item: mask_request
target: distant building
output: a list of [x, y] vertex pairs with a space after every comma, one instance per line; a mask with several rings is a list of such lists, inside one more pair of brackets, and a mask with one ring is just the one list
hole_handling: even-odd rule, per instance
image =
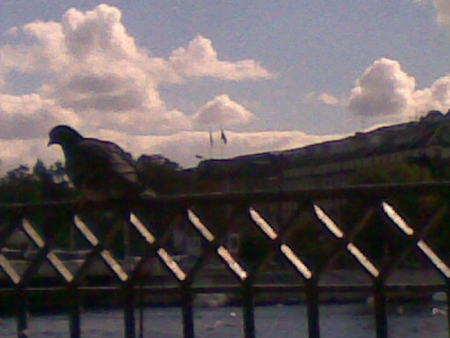
[[290, 150], [255, 154], [236, 157], [229, 159], [214, 159], [202, 161], [197, 168], [190, 169], [190, 176], [196, 179], [195, 190], [204, 192], [213, 191], [244, 191], [267, 190], [332, 187], [348, 184], [357, 172], [364, 168], [368, 168], [376, 166], [385, 166], [407, 161], [424, 161], [438, 158], [443, 161], [450, 161], [450, 113], [444, 114], [437, 111], [431, 111], [419, 121], [406, 123], [384, 127], [364, 133], [358, 132], [353, 136], [338, 140], [330, 141]]

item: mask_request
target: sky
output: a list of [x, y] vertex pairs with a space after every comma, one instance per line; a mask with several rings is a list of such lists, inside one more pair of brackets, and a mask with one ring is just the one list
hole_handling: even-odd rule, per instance
[[[225, 158], [251, 153], [289, 149], [349, 135], [375, 126], [412, 121], [433, 109], [445, 112], [450, 108], [450, 2], [446, 0], [337, 0], [333, 1], [199, 0], [130, 1], [112, 0], [107, 2], [56, 0], [1, 0], [0, 5], [0, 173], [21, 163], [32, 164], [39, 158], [50, 164], [64, 158], [58, 146], [47, 147], [49, 129], [58, 124], [68, 124], [87, 136], [114, 141], [137, 157], [142, 154], [161, 154], [187, 167], [194, 166], [202, 158]], [[220, 138], [223, 129], [228, 143]]]

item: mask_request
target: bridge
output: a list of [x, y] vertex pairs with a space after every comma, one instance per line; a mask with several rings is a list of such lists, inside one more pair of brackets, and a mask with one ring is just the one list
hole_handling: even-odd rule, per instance
[[[149, 199], [114, 201], [106, 203], [58, 202], [32, 204], [0, 204], [0, 267], [3, 273], [0, 277], [0, 295], [3, 304], [16, 307], [17, 337], [28, 337], [28, 312], [36, 295], [42, 295], [46, 299], [62, 299], [69, 318], [68, 331], [71, 337], [81, 337], [81, 305], [82, 293], [101, 301], [115, 299], [123, 309], [124, 337], [143, 337], [145, 322], [141, 312], [143, 306], [157, 302], [181, 307], [184, 337], [195, 337], [194, 299], [202, 294], [224, 294], [242, 308], [242, 327], [245, 338], [256, 337], [255, 308], [275, 294], [278, 301], [293, 295], [307, 307], [308, 337], [320, 337], [320, 305], [326, 298], [340, 300], [346, 295], [359, 295], [373, 299], [375, 337], [389, 337], [387, 305], [392, 298], [430, 297], [438, 291], [446, 294], [447, 319], [450, 299], [449, 236], [449, 218], [450, 182], [431, 183], [351, 186], [334, 189], [307, 189], [292, 191], [274, 191], [223, 193], [156, 197]], [[26, 244], [12, 250], [12, 244], [18, 233], [24, 235]]]

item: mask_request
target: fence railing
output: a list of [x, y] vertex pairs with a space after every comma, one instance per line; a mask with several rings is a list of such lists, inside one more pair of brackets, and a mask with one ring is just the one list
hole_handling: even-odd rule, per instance
[[[182, 308], [183, 337], [195, 337], [193, 300], [200, 293], [218, 293], [233, 294], [232, 299], [242, 307], [244, 337], [255, 337], [255, 310], [260, 294], [296, 293], [306, 306], [309, 337], [320, 337], [319, 307], [325, 294], [361, 293], [372, 297], [376, 337], [388, 337], [387, 304], [389, 297], [431, 294], [440, 290], [447, 295], [447, 318], [450, 296], [449, 240], [450, 236], [449, 212], [450, 182], [413, 184], [353, 186], [334, 189], [314, 189], [291, 191], [236, 193], [218, 193], [203, 195], [165, 196], [147, 199], [106, 203], [54, 202], [35, 204], [14, 204], [0, 205], [0, 267], [5, 278], [0, 278], [0, 296], [13, 295], [8, 301], [16, 306], [18, 337], [26, 337], [28, 325], [27, 310], [33, 305], [29, 298], [36, 294], [61, 294], [67, 307], [70, 337], [81, 337], [80, 294], [85, 291], [104, 301], [119, 292], [124, 315], [124, 337], [143, 336], [144, 321], [136, 317], [136, 309], [146, 303], [154, 302], [153, 296], [158, 295], [162, 302], [173, 302]], [[411, 278], [408, 272], [421, 270], [437, 272], [437, 279]], [[361, 280], [361, 271], [366, 275], [366, 282], [358, 283], [356, 279]], [[334, 278], [338, 270], [343, 278]]]

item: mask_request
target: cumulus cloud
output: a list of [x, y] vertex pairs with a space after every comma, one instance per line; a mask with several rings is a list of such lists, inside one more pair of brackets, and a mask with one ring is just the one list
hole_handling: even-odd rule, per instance
[[[7, 133], [8, 137], [27, 124], [36, 133], [47, 134], [47, 125], [61, 120], [61, 115], [71, 115], [65, 123], [72, 123], [78, 116], [78, 125], [84, 130], [107, 128], [132, 135], [153, 132], [162, 132], [192, 129], [192, 118], [180, 110], [169, 108], [159, 92], [160, 84], [182, 83], [201, 77], [211, 77], [223, 80], [238, 80], [271, 78], [271, 73], [254, 60], [241, 60], [235, 62], [220, 60], [210, 40], [200, 36], [193, 39], [186, 48], [177, 48], [168, 59], [152, 56], [149, 51], [138, 46], [123, 24], [121, 11], [117, 8], [103, 4], [84, 12], [72, 8], [65, 13], [59, 22], [36, 21], [14, 29], [14, 34], [20, 41], [16, 44], [0, 46], [0, 89], [6, 90], [5, 76], [11, 71], [42, 75], [42, 85], [28, 97], [16, 97], [18, 107], [5, 113], [2, 122], [7, 121], [11, 131]], [[31, 97], [45, 101], [45, 108], [30, 111], [27, 103]], [[24, 36], [26, 43], [19, 43]]]
[[5, 95], [0, 95], [0, 139], [30, 139], [43, 136], [43, 131], [47, 132], [53, 125], [64, 123], [77, 127], [81, 125], [81, 118], [72, 112], [55, 106], [54, 102], [48, 99], [44, 99], [36, 94], [19, 96]]
[[400, 115], [407, 114], [413, 102], [412, 95], [415, 89], [415, 79], [402, 70], [400, 63], [397, 61], [385, 58], [381, 58], [373, 63], [362, 75], [356, 82], [356, 86], [352, 89], [348, 103], [348, 108], [357, 114], [362, 115]]
[[[141, 48], [127, 31], [122, 22], [122, 13], [118, 8], [107, 5], [100, 5], [91, 10], [82, 12], [74, 8], [68, 10], [59, 21], [36, 21], [12, 28], [7, 31], [9, 41], [15, 41], [0, 47], [0, 172], [22, 163], [32, 164], [37, 158], [50, 162], [63, 158], [60, 150], [56, 147], [47, 148], [47, 134], [50, 128], [58, 124], [69, 124], [81, 131], [83, 135], [109, 139], [130, 150], [136, 157], [142, 153], [161, 153], [187, 166], [195, 164], [197, 154], [209, 153], [209, 133], [192, 130], [207, 125], [220, 126], [225, 128], [247, 124], [255, 117], [253, 113], [226, 95], [217, 96], [198, 109], [195, 114], [189, 115], [168, 105], [160, 93], [160, 85], [180, 84], [206, 77], [229, 81], [268, 79], [273, 77], [272, 73], [255, 60], [249, 59], [230, 61], [221, 59], [210, 40], [200, 35], [188, 42], [186, 47], [175, 48], [168, 58], [154, 56], [147, 49]], [[308, 135], [300, 136], [295, 131], [290, 137], [284, 134], [237, 134], [227, 131], [231, 140], [224, 156], [283, 147], [289, 144], [309, 140]], [[11, 72], [35, 75], [42, 82], [27, 95], [16, 95], [6, 81]]]
[[271, 78], [273, 75], [254, 60], [244, 60], [233, 62], [222, 61], [218, 59], [217, 53], [212, 44], [212, 41], [201, 36], [198, 36], [190, 42], [187, 48], [181, 47], [175, 50], [171, 55], [169, 59], [171, 64], [177, 73], [184, 77], [200, 77], [205, 76], [236, 81], [246, 79]]
[[450, 75], [439, 78], [439, 79], [434, 82], [430, 88], [426, 88], [421, 90], [417, 90], [413, 95], [414, 100], [415, 104], [415, 110], [419, 112], [426, 112], [432, 110], [438, 110], [446, 112], [450, 109]]
[[391, 123], [403, 121], [418, 116], [423, 115], [432, 110], [448, 111], [450, 107], [450, 74], [437, 79], [429, 88], [416, 89], [416, 79], [403, 70], [401, 64], [396, 60], [381, 58], [372, 63], [355, 82], [355, 85], [346, 99], [339, 99], [332, 95], [325, 92], [319, 94], [312, 92], [306, 95], [304, 99], [305, 102], [320, 102], [330, 105], [342, 105], [357, 115], [368, 117], [388, 119]]
[[197, 111], [192, 120], [199, 126], [209, 126], [229, 127], [245, 125], [255, 118], [254, 114], [238, 103], [232, 100], [226, 95], [221, 95], [208, 102]]

